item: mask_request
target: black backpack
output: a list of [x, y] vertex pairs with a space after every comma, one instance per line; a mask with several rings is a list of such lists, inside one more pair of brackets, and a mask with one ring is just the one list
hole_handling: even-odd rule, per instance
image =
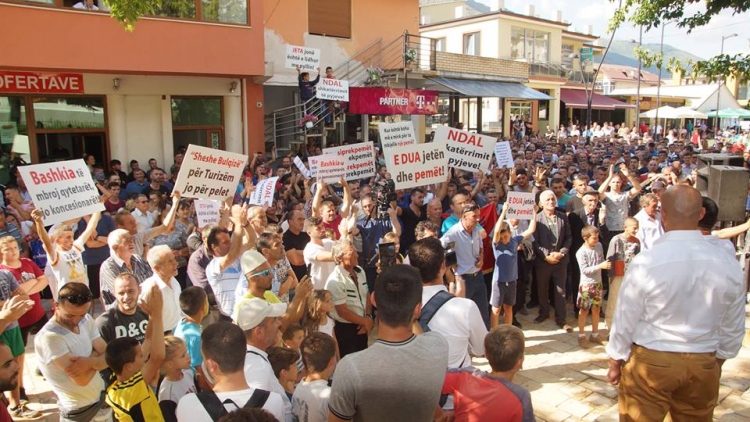
[[423, 332], [429, 332], [431, 331], [428, 325], [431, 320], [440, 308], [448, 301], [454, 298], [454, 295], [444, 290], [441, 290], [436, 294], [426, 303], [422, 309], [420, 316], [418, 320]]
[[[231, 400], [221, 401], [215, 393], [211, 389], [197, 394], [197, 397], [213, 421], [217, 421], [228, 413], [224, 406], [225, 403], [235, 403]], [[266, 402], [270, 395], [270, 392], [262, 389], [255, 389], [250, 398], [242, 408], [262, 408]]]

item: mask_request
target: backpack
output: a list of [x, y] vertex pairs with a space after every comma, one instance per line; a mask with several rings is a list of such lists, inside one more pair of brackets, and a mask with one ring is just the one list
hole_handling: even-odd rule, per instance
[[[228, 413], [224, 406], [225, 403], [230, 402], [234, 403], [233, 401], [229, 400], [222, 402], [212, 390], [205, 390], [207, 391], [202, 391], [196, 395], [198, 399], [214, 422], [217, 421]], [[255, 389], [250, 398], [242, 408], [262, 408], [265, 404], [270, 395], [270, 392], [262, 389]]]
[[422, 311], [418, 320], [423, 332], [427, 333], [431, 331], [428, 324], [440, 308], [448, 301], [454, 298], [454, 295], [444, 290], [441, 290], [436, 294], [423, 306]]

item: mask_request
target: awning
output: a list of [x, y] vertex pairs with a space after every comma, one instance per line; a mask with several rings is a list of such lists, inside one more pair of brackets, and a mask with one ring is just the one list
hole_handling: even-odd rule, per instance
[[[565, 103], [565, 107], [583, 109], [587, 108], [587, 96], [585, 90], [561, 89], [560, 100]], [[635, 108], [635, 105], [628, 104], [618, 100], [602, 95], [596, 93], [592, 93], [592, 109], [608, 110], [619, 109]]]
[[432, 77], [431, 80], [463, 95], [467, 97], [494, 97], [514, 99], [535, 100], [553, 100], [554, 98], [519, 83], [478, 80], [457, 79], [438, 77]]

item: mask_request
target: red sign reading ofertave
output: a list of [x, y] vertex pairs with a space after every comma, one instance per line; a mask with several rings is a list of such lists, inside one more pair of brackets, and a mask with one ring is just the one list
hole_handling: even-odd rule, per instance
[[353, 114], [396, 115], [430, 115], [437, 114], [439, 93], [434, 91], [415, 89], [401, 89], [358, 87], [349, 89], [349, 112]]
[[84, 93], [83, 74], [52, 73], [41, 73], [29, 72], [7, 71], [0, 70], [0, 93]]

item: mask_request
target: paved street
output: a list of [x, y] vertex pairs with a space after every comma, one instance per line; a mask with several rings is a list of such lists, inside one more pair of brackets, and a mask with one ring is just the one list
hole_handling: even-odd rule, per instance
[[[513, 380], [530, 390], [537, 420], [549, 422], [572, 421], [617, 421], [617, 390], [606, 382], [607, 360], [603, 345], [584, 350], [579, 347], [576, 333], [565, 333], [556, 326], [552, 319], [540, 324], [533, 324], [536, 309], [531, 309], [528, 316], [519, 316], [526, 336], [526, 353], [524, 368]], [[721, 421], [747, 421], [750, 417], [750, 348], [743, 347], [738, 358], [726, 362], [724, 366], [719, 399], [720, 403], [715, 413], [715, 419]], [[34, 373], [36, 362], [32, 346], [27, 351], [24, 375], [25, 388], [32, 400], [32, 407], [44, 411], [47, 422], [57, 421], [56, 400], [45, 381]], [[475, 366], [489, 370], [488, 362], [482, 358], [474, 358]]]

